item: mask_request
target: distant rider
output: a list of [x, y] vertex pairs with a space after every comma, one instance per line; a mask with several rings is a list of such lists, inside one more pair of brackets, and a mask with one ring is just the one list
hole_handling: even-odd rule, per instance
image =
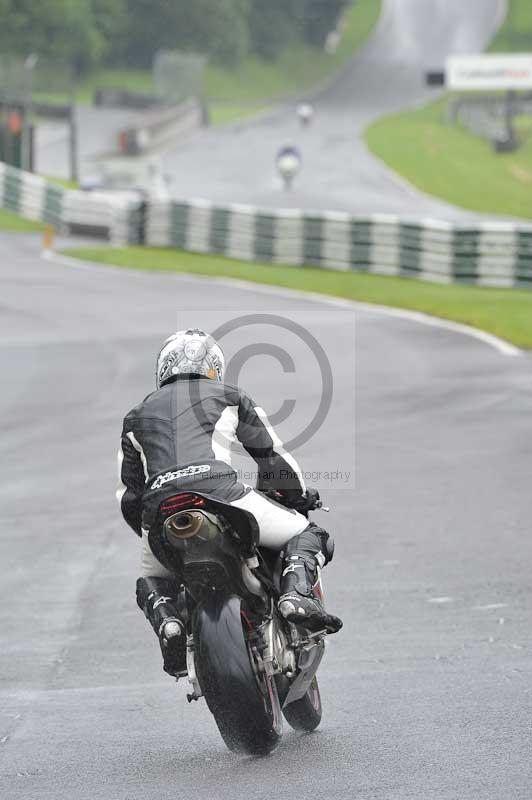
[[[137, 601], [159, 638], [166, 672], [173, 675], [184, 668], [184, 628], [179, 615], [176, 583], [171, 572], [156, 559], [149, 545], [148, 533], [163, 499], [182, 490], [214, 495], [223, 502], [251, 513], [257, 522], [261, 546], [284, 551], [284, 568], [281, 581], [280, 613], [289, 620], [312, 630], [326, 629], [333, 633], [343, 626], [338, 618], [327, 614], [312, 592], [320, 568], [332, 559], [334, 542], [327, 532], [293, 508], [305, 511], [314, 505], [317, 493], [305, 488], [298, 465], [292, 456], [285, 452], [264, 411], [242, 390], [223, 382], [225, 362], [222, 350], [210, 335], [197, 328], [175, 333], [166, 340], [157, 358], [156, 379], [157, 389], [125, 416], [119, 453], [119, 486], [117, 497], [125, 520], [142, 540], [141, 576], [137, 581]], [[231, 465], [231, 446], [238, 439], [257, 464], [260, 488], [280, 491], [291, 508], [286, 508], [237, 480], [237, 474]]]

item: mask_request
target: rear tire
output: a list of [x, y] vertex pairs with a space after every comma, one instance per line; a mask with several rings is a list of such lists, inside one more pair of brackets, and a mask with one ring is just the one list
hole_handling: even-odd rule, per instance
[[307, 692], [301, 699], [297, 700], [283, 708], [283, 713], [286, 720], [294, 730], [310, 732], [316, 729], [321, 722], [322, 714], [322, 705], [317, 677], [315, 675]]
[[240, 611], [242, 602], [239, 597], [221, 598], [212, 597], [208, 606], [196, 608], [193, 624], [195, 652], [195, 665], [199, 681], [209, 709], [213, 715], [223, 740], [230, 750], [255, 755], [263, 755], [272, 751], [278, 744], [282, 735], [282, 713], [274, 680], [265, 678], [260, 686], [251, 660], [253, 657], [244, 636]]

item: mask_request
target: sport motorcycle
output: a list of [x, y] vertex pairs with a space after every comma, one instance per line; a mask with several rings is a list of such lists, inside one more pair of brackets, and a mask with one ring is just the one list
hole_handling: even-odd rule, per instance
[[[283, 718], [297, 731], [312, 731], [321, 723], [322, 709], [317, 672], [324, 654], [327, 631], [311, 632], [284, 619], [277, 609], [282, 564], [280, 553], [259, 546], [256, 524], [249, 513], [221, 502], [212, 496], [194, 492], [181, 492], [163, 500], [149, 535], [151, 548], [159, 560], [172, 570], [178, 589], [178, 609], [186, 631], [186, 647], [176, 680], [187, 680], [190, 688], [187, 697], [190, 703], [204, 697], [227, 747], [232, 751], [258, 755], [270, 753], [282, 738]], [[312, 590], [322, 600], [322, 585], [320, 577]], [[324, 507], [317, 498], [313, 510]], [[283, 498], [274, 492], [277, 502]]]

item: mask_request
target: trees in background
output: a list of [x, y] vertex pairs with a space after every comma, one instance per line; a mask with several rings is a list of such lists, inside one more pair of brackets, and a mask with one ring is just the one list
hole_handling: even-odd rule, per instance
[[39, 3], [32, 0], [0, 0], [0, 52], [2, 56], [9, 55], [24, 59], [31, 53], [36, 53], [41, 59], [72, 66], [76, 72], [83, 72], [111, 57], [114, 37], [119, 34], [126, 17], [124, 0], [45, 0]]
[[319, 46], [323, 46], [328, 35], [335, 26], [341, 14], [346, 7], [351, 4], [351, 0], [307, 0], [303, 23], [304, 27], [304, 38], [311, 44]]
[[259, 0], [250, 0], [248, 21], [250, 34], [250, 43], [252, 52], [262, 58], [268, 60], [275, 60], [279, 55], [290, 43], [298, 38], [298, 33], [301, 26], [300, 20], [304, 0], [268, 0], [267, 4]]
[[160, 49], [174, 49], [187, 50], [206, 54], [215, 62], [231, 66], [237, 64], [249, 51], [248, 13], [250, 0], [171, 0], [127, 0], [127, 13], [122, 33], [116, 45], [115, 60], [134, 66], [146, 67], [151, 65], [155, 53]]
[[305, 41], [312, 45], [321, 46], [343, 10], [352, 0], [41, 0], [0, 0], [0, 54], [14, 54], [23, 59], [30, 53], [70, 64], [78, 72], [88, 71], [94, 65], [103, 63], [144, 67], [151, 65], [154, 54], [161, 48], [188, 50], [207, 54], [212, 61], [227, 66], [235, 66], [250, 52], [264, 59], [275, 60], [292, 42]]
[[305, 41], [310, 45], [322, 47], [328, 35], [337, 23], [343, 10], [351, 4], [352, 0], [267, 0], [249, 0], [249, 21], [251, 48], [255, 54], [267, 60], [275, 60], [292, 42]]

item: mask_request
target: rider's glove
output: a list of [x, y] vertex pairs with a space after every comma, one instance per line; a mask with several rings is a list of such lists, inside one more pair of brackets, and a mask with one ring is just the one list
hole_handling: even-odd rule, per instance
[[320, 495], [318, 490], [314, 488], [307, 488], [305, 494], [295, 500], [291, 500], [290, 506], [301, 513], [307, 513], [321, 506]]
[[322, 503], [320, 499], [319, 490], [312, 488], [308, 488], [304, 494], [294, 498], [292, 495], [288, 496], [281, 491], [272, 488], [265, 492], [266, 495], [277, 502], [289, 508], [292, 508], [303, 514], [318, 508], [322, 508]]

